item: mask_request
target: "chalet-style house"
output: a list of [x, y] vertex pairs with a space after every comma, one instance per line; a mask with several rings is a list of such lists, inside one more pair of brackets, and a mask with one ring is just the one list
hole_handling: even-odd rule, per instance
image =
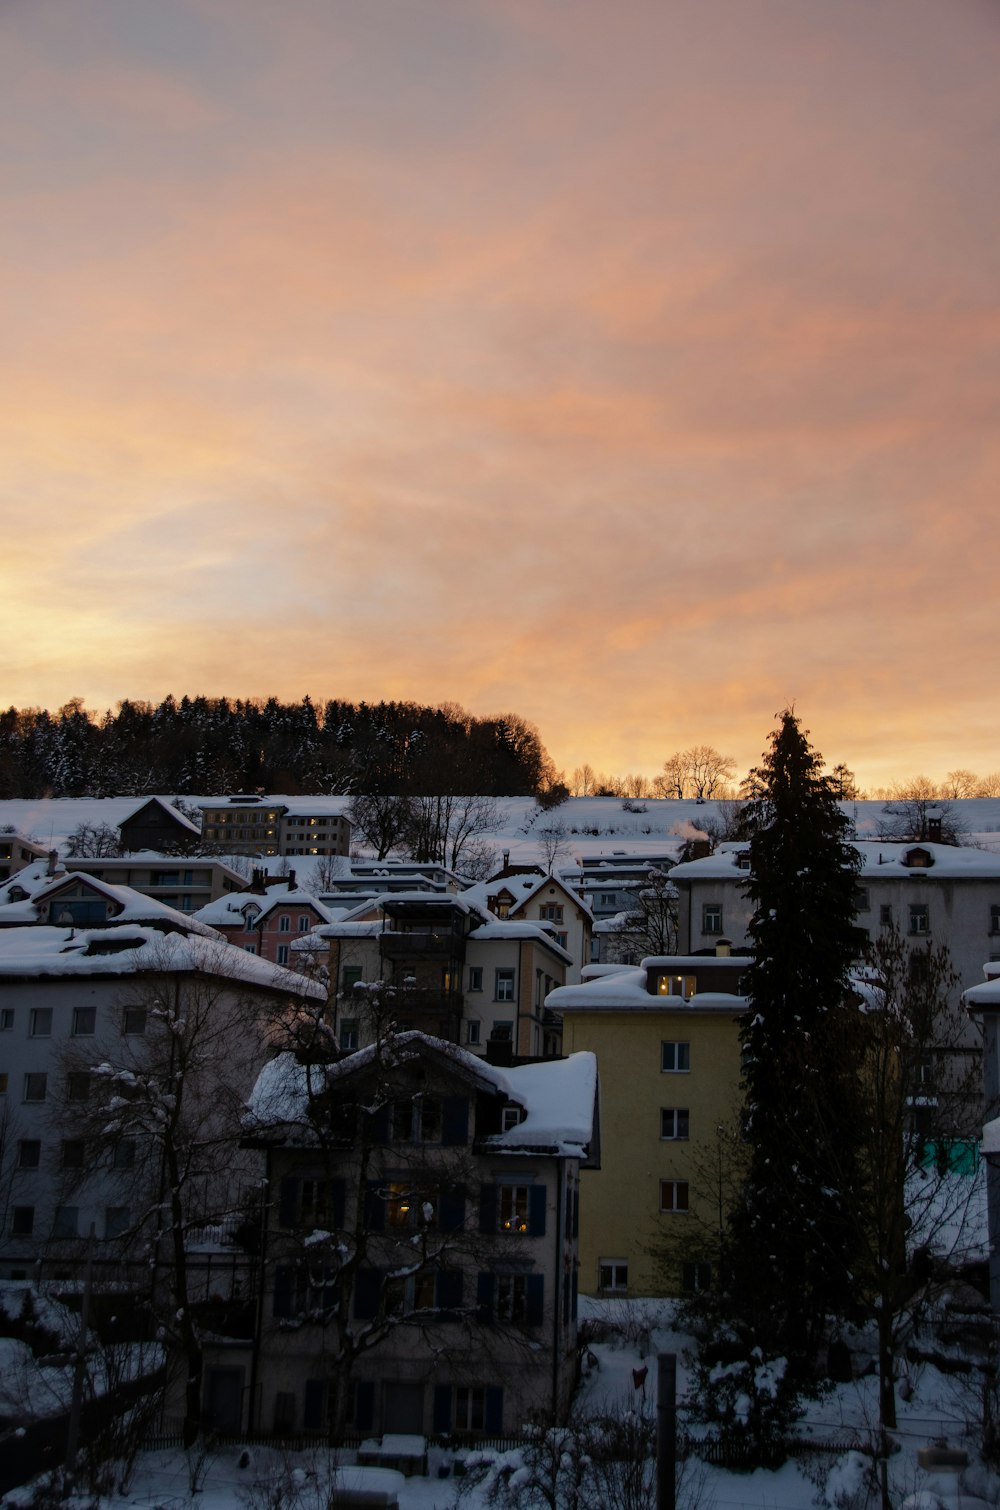
[[450, 1043], [407, 1031], [328, 1065], [304, 1065], [286, 1053], [264, 1067], [254, 1090], [246, 1123], [248, 1143], [266, 1153], [268, 1188], [275, 1194], [263, 1240], [264, 1298], [256, 1343], [230, 1346], [210, 1358], [207, 1381], [217, 1424], [266, 1431], [430, 1434], [468, 1438], [516, 1431], [534, 1414], [563, 1418], [576, 1377], [579, 1172], [595, 1140], [596, 1064], [592, 1054], [502, 1070]]

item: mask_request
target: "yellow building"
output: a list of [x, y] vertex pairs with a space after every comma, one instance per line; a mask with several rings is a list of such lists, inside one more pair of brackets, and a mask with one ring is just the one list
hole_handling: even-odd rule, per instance
[[[563, 1053], [591, 1050], [597, 1056], [600, 1081], [600, 1168], [582, 1171], [580, 1218], [580, 1290], [594, 1295], [676, 1293], [706, 1284], [720, 1209], [741, 1148], [730, 1136], [739, 1113], [740, 1052], [739, 1021], [748, 1004], [739, 991], [747, 957], [730, 955], [725, 945], [717, 955], [648, 957], [638, 968], [592, 966], [585, 983], [552, 991], [545, 1003], [563, 1019]], [[666, 1261], [649, 1250], [666, 1250]]]

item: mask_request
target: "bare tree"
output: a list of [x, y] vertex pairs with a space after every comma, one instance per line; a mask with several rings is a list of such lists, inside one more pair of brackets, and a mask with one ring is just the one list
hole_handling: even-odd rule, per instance
[[953, 799], [971, 798], [980, 795], [981, 779], [972, 771], [964, 768], [960, 768], [949, 772], [942, 786], [942, 796]]
[[462, 869], [465, 854], [474, 841], [484, 834], [495, 832], [501, 820], [496, 799], [488, 796], [433, 795], [409, 798], [409, 818], [405, 834], [405, 844], [410, 857], [417, 861], [436, 862], [455, 870]]
[[551, 874], [557, 862], [568, 854], [569, 842], [567, 830], [562, 822], [550, 822], [543, 827], [537, 830], [538, 843], [542, 853], [547, 872]]
[[385, 859], [391, 851], [403, 846], [411, 820], [411, 799], [401, 795], [382, 793], [353, 795], [346, 811], [356, 834], [374, 849], [379, 860]]
[[587, 762], [581, 766], [574, 768], [570, 782], [570, 790], [572, 795], [576, 797], [584, 797], [593, 795], [596, 787], [597, 777], [593, 768]]
[[939, 842], [956, 845], [960, 844], [965, 833], [965, 827], [952, 802], [941, 797], [939, 788], [926, 776], [918, 776], [907, 782], [894, 785], [890, 790], [890, 800], [885, 802], [878, 826], [879, 835], [888, 839], [907, 840], [926, 842], [936, 837]]
[[114, 858], [121, 854], [119, 834], [117, 830], [105, 823], [82, 822], [66, 837], [66, 855], [75, 858]]
[[695, 745], [672, 755], [665, 762], [662, 771], [653, 784], [662, 796], [703, 800], [729, 795], [731, 784], [735, 776], [736, 766], [732, 756], [722, 754], [711, 745]]
[[625, 945], [629, 954], [637, 960], [647, 956], [676, 954], [678, 943], [677, 893], [666, 872], [651, 867], [645, 878], [635, 891], [633, 905], [621, 915], [616, 934], [619, 942]]
[[268, 1027], [259, 996], [253, 998], [227, 968], [230, 946], [221, 944], [198, 968], [179, 972], [165, 952], [121, 994], [119, 1033], [109, 1033], [86, 1052], [75, 1044], [63, 1063], [67, 1095], [59, 1110], [62, 1135], [86, 1148], [86, 1167], [78, 1182], [97, 1187], [115, 1212], [115, 1228], [107, 1233], [124, 1262], [141, 1256], [155, 1276], [152, 1298], [167, 1346], [185, 1360], [184, 1444], [191, 1445], [200, 1431], [203, 1345], [198, 1266], [188, 1247], [192, 1230], [223, 1224], [239, 1205], [243, 1184], [253, 1182], [259, 1160], [238, 1150], [244, 1099], [267, 1052]]

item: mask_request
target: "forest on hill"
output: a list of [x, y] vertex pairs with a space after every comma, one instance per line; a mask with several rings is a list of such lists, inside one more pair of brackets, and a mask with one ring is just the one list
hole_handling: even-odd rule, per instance
[[95, 716], [76, 698], [54, 714], [41, 708], [0, 712], [0, 798], [140, 796], [147, 792], [202, 793], [264, 790], [288, 793], [356, 793], [534, 795], [552, 780], [552, 764], [533, 725], [515, 713], [479, 719], [453, 703], [431, 708], [411, 702], [355, 703], [333, 699], [319, 706], [306, 697], [299, 701], [169, 696], [157, 704], [125, 700], [116, 711]]

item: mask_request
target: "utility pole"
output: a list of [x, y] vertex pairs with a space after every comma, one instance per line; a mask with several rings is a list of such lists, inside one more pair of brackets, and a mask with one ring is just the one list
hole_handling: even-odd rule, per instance
[[656, 1466], [657, 1510], [675, 1510], [676, 1498], [676, 1393], [677, 1355], [672, 1353], [660, 1353], [657, 1360], [657, 1421]]

